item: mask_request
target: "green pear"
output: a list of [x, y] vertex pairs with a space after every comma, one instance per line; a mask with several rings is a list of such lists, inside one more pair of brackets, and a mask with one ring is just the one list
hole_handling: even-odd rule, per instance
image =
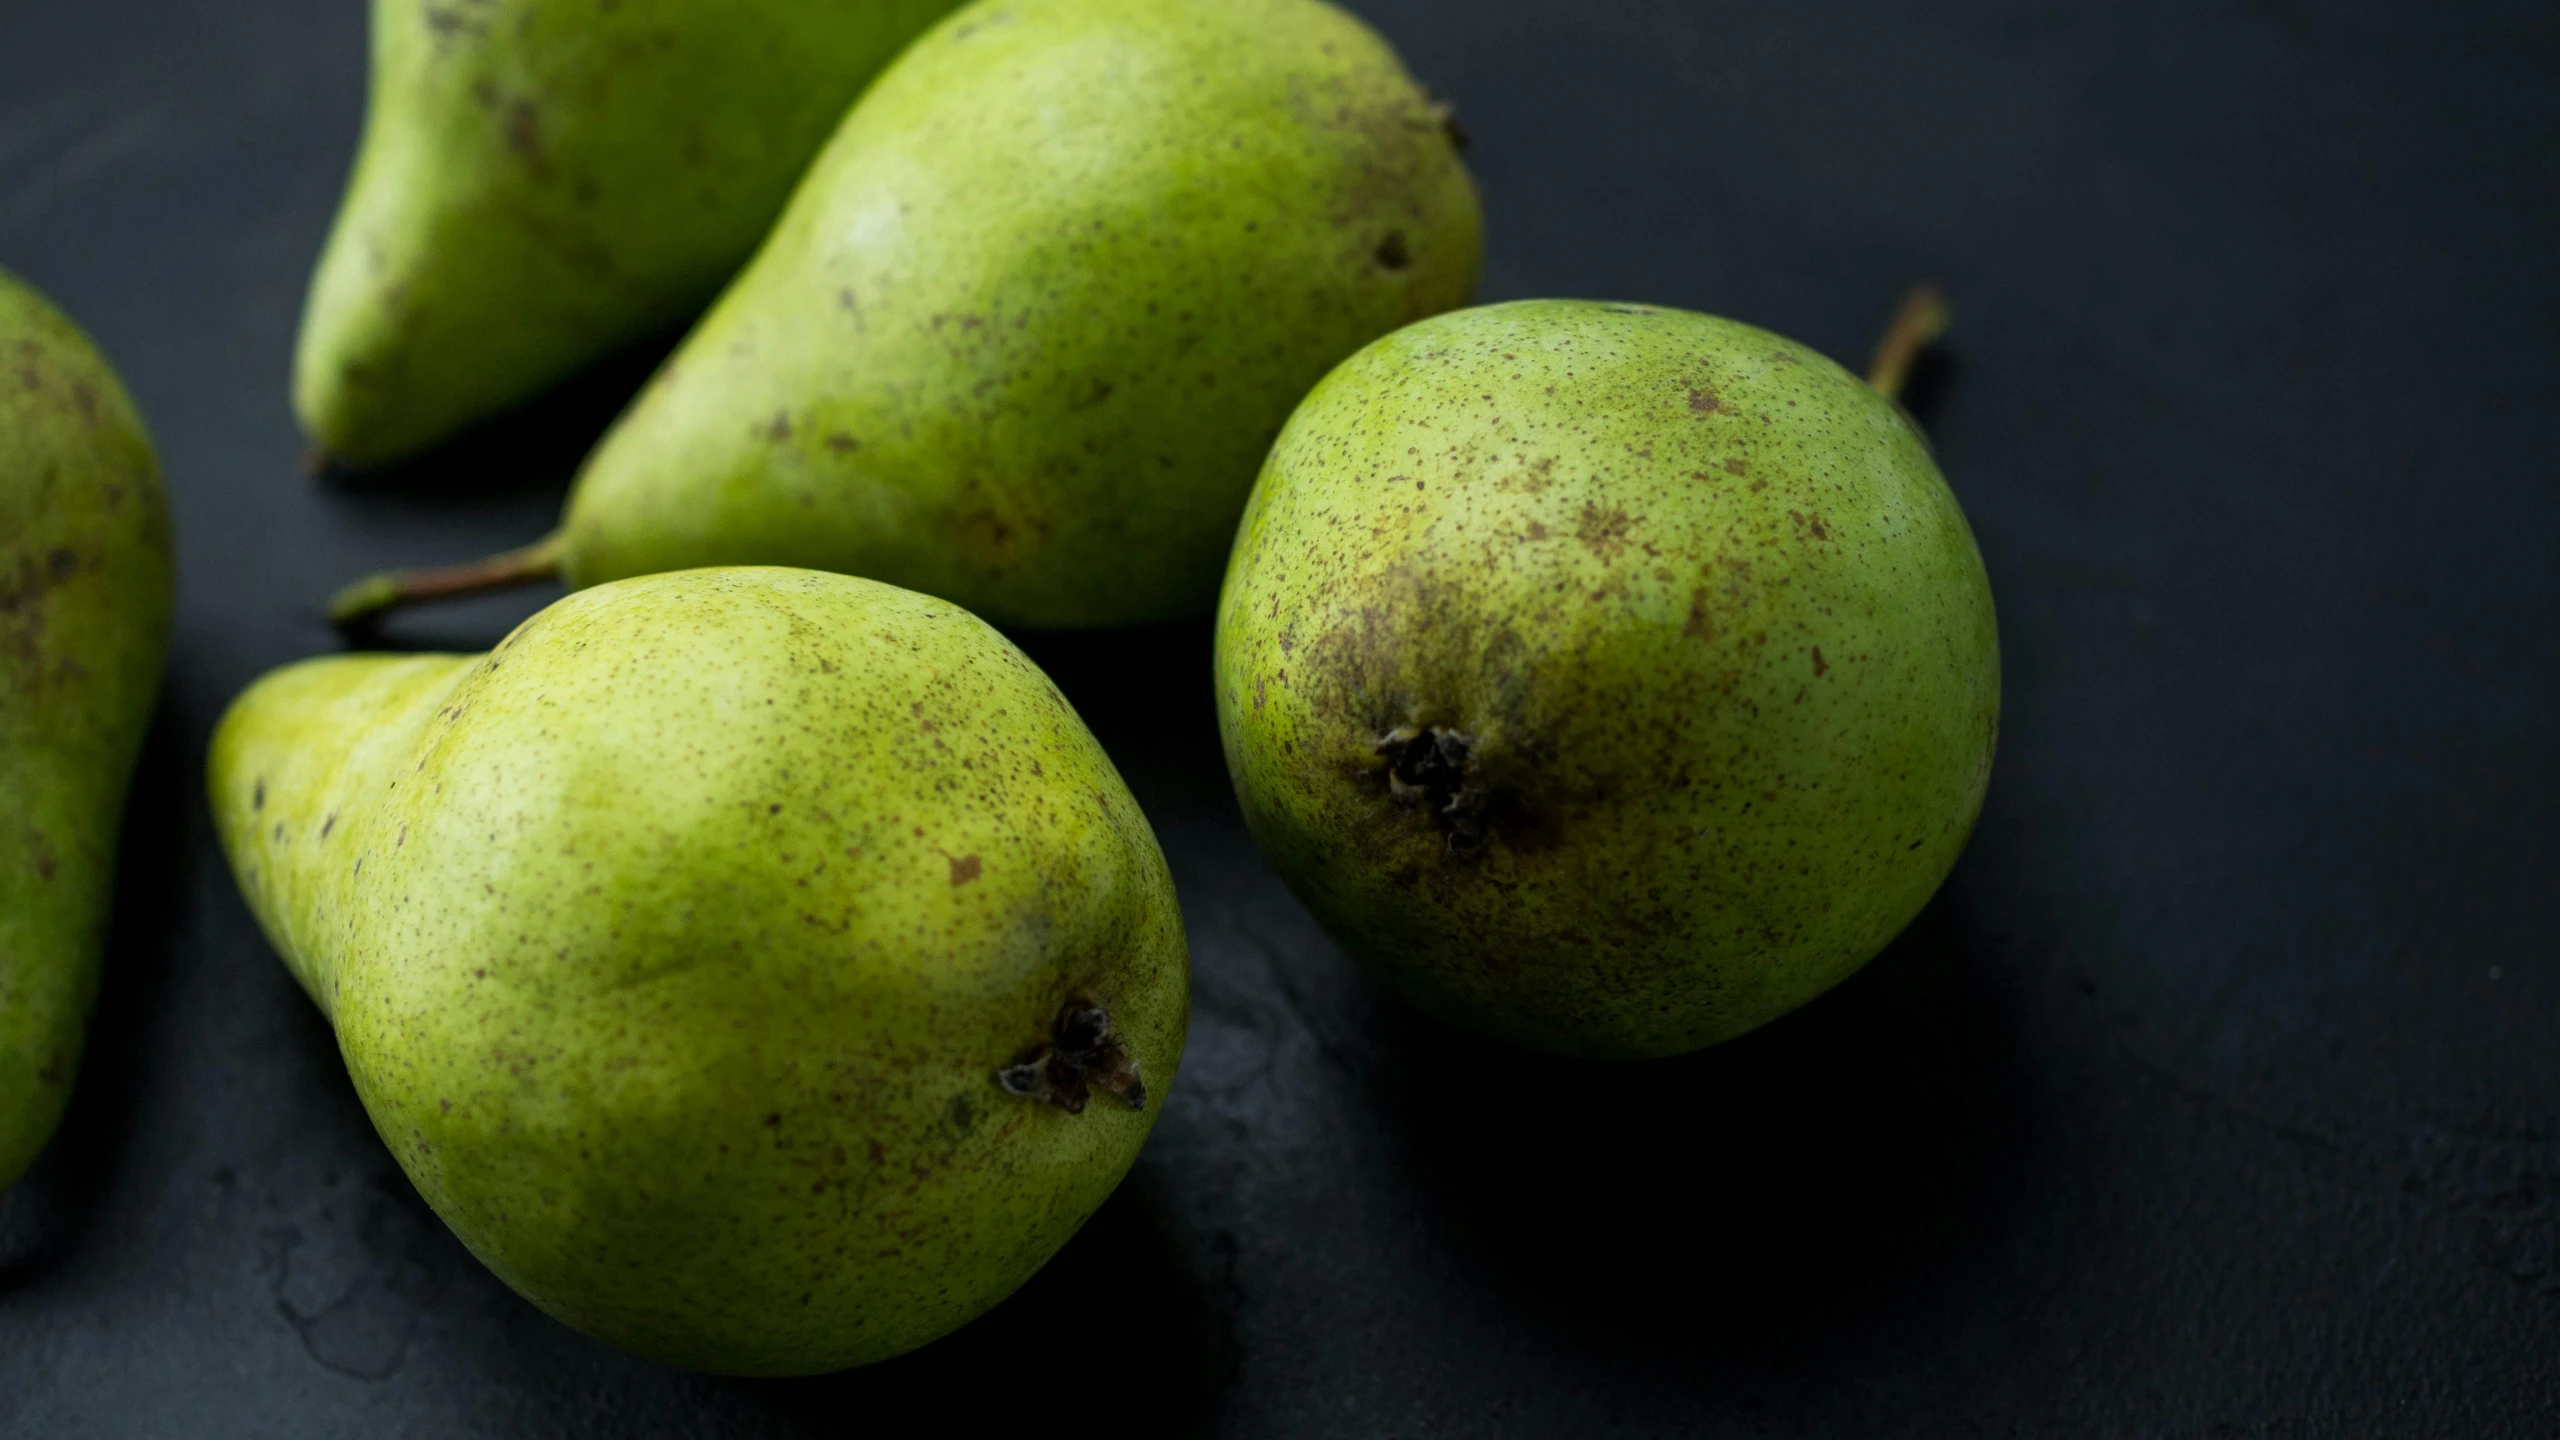
[[314, 279], [296, 358], [295, 404], [317, 453], [355, 468], [398, 460], [533, 395], [603, 354], [693, 318], [752, 252], [806, 166], [865, 83], [953, 0], [374, 0], [370, 111], [348, 192]]
[[108, 364], [69, 320], [8, 274], [0, 271], [0, 1189], [17, 1180], [56, 1130], [68, 1099], [99, 981], [122, 810], [159, 684], [171, 619], [174, 572], [168, 518], [153, 450], [135, 406]]
[[1495, 1037], [1593, 1058], [1676, 1054], [1745, 1032], [1805, 1003], [1864, 964], [1914, 917], [1953, 865], [1980, 807], [1996, 741], [2000, 675], [1991, 594], [1974, 540], [1921, 435], [1890, 400], [1804, 346], [1733, 321], [1656, 307], [1534, 300], [1427, 320], [1368, 347], [1313, 390], [1270, 454], [1237, 537], [1216, 626], [1215, 687], [1225, 753], [1246, 820], [1272, 864], [1347, 951], [1424, 1008]]
[[646, 577], [577, 593], [534, 616], [487, 656], [344, 655], [271, 673], [236, 701], [213, 739], [209, 780], [219, 834], [245, 894], [286, 963], [330, 1019], [362, 1104], [425, 1200], [494, 1272], [539, 1307], [592, 1335], [667, 1363], [727, 1374], [813, 1374], [920, 1346], [988, 1308], [1028, 1278], [1103, 1202], [1136, 1157], [1179, 1061], [1187, 1015], [1186, 950], [1170, 877], [1147, 823], [1103, 752], [1049, 680], [1003, 637], [956, 606], [866, 580], [787, 569], [724, 569]]
[[370, 582], [341, 597], [342, 620], [477, 579], [560, 571], [571, 586], [700, 565], [771, 562], [863, 574], [954, 600], [999, 623], [1079, 628], [1209, 612], [1234, 523], [1263, 454], [1305, 389], [1371, 338], [1466, 301], [1480, 267], [1480, 208], [1448, 120], [1375, 33], [1322, 0], [981, 0], [930, 30], [864, 96], [810, 170], [767, 244], [588, 460], [555, 540], [486, 568]]

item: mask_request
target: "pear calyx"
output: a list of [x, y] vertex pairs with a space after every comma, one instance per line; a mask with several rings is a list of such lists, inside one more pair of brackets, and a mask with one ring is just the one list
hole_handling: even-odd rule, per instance
[[999, 1086], [1015, 1096], [1056, 1105], [1071, 1114], [1081, 1114], [1095, 1088], [1121, 1097], [1133, 1111], [1145, 1108], [1146, 1090], [1136, 1059], [1113, 1028], [1107, 1009], [1080, 996], [1064, 1002], [1053, 1023], [1051, 1040], [1028, 1051], [995, 1075]]
[[1386, 761], [1385, 775], [1389, 797], [1396, 805], [1422, 808], [1436, 827], [1447, 832], [1452, 853], [1472, 847], [1483, 839], [1484, 794], [1470, 764], [1474, 738], [1452, 728], [1407, 726], [1394, 730], [1379, 740], [1373, 751]]

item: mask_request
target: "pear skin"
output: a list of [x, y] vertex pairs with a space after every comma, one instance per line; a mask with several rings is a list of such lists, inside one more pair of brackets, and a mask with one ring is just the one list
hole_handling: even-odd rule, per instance
[[1862, 966], [1917, 914], [1957, 859], [1985, 796], [1999, 721], [1998, 645], [1991, 593], [1975, 541], [1922, 436], [1894, 403], [1813, 350], [1738, 322], [1658, 307], [1534, 300], [1426, 320], [1361, 352], [1313, 390], [1272, 452], [1238, 534], [1216, 627], [1216, 697], [1227, 761], [1247, 821], [1269, 860], [1343, 947], [1395, 989], [1448, 1019], [1527, 1046], [1592, 1057], [1666, 1056], [1734, 1037], [1803, 1004]]
[[1298, 398], [1335, 363], [1395, 327], [1466, 302], [1480, 266], [1480, 207], [1447, 118], [1373, 31], [1321, 0], [984, 0], [944, 19], [883, 74], [816, 160], [766, 245], [590, 458], [569, 504], [558, 556], [570, 585], [710, 564], [787, 564], [861, 574], [956, 601], [997, 623], [1061, 628], [1129, 624], [1209, 611], [1234, 523], [1264, 453]]
[[864, 84], [952, 0], [618, 0], [375, 0], [372, 10], [372, 83], [364, 136], [342, 207], [314, 278], [295, 361], [294, 404], [316, 452], [353, 469], [394, 462], [536, 394], [607, 352], [684, 324], [752, 253], [798, 177]]
[[0, 271], [0, 1189], [17, 1180], [55, 1132], [69, 1097], [99, 981], [122, 810], [158, 688], [171, 620], [174, 581], [169, 522], [153, 449], [133, 403], [107, 363], [72, 323], [12, 276]]
[[865, 580], [779, 568], [646, 576], [577, 593], [536, 615], [487, 656], [335, 656], [276, 671], [240, 696], [215, 735], [208, 778], [220, 837], [252, 909], [331, 1022], [364, 1107], [421, 1194], [470, 1249], [522, 1295], [580, 1330], [669, 1364], [739, 1374], [814, 1374], [923, 1345], [991, 1306], [1028, 1278], [1106, 1198], [1137, 1155], [1180, 1060], [1187, 1014], [1187, 952], [1169, 873], [1146, 821], [1098, 745], [1046, 677], [1002, 636], [953, 605]]

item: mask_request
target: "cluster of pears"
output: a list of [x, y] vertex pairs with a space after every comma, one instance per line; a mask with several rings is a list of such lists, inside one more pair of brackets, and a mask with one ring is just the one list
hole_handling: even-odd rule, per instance
[[[1938, 312], [1909, 311], [1869, 380], [1764, 330], [1664, 307], [1544, 301], [1471, 309], [1482, 223], [1454, 124], [1373, 33], [1322, 0], [873, 0], [853, 5], [378, 1], [372, 119], [306, 318], [296, 396], [317, 447], [353, 467], [413, 454], [724, 292], [587, 461], [555, 534], [490, 562], [363, 581], [335, 604], [349, 623], [443, 593], [556, 575], [573, 590], [484, 655], [343, 655], [278, 670], [239, 697], [213, 740], [209, 782], [221, 840], [265, 932], [332, 1026], [367, 1113], [430, 1205], [495, 1273], [565, 1322], [671, 1364], [743, 1374], [820, 1372], [900, 1353], [962, 1324], [1022, 1283], [1092, 1214], [1135, 1160], [1182, 1057], [1188, 957], [1164, 856], [1112, 763], [1050, 681], [991, 625], [1098, 627], [1215, 613], [1216, 712], [1242, 813], [1273, 866], [1349, 952], [1422, 1008], [1523, 1045], [1596, 1058], [1678, 1054], [1762, 1025], [1838, 983], [1910, 921], [1951, 868], [1982, 802], [1998, 726], [1997, 636], [1980, 554], [1895, 388]], [[0, 1076], [66, 1062], [93, 973], [104, 855], [166, 625], [167, 563], [146, 446], [112, 382], [49, 315], [10, 300], [0, 321], [49, 336], [74, 407], [1, 415], [0, 475], [91, 528], [14, 561], [35, 602], [3, 597], [10, 786], [78, 790], [41, 843], [67, 867], [0, 955]], [[0, 1174], [52, 1111], [21, 1121], [0, 1094]]]
[[[427, 1202], [492, 1270], [549, 1313], [620, 1346], [694, 1369], [763, 1374], [830, 1371], [922, 1345], [1001, 1300], [1076, 1232], [1131, 1166], [1180, 1063], [1188, 958], [1164, 857], [1113, 766], [1048, 679], [987, 623], [1109, 625], [1205, 613], [1257, 468], [1299, 397], [1362, 344], [1468, 300], [1480, 262], [1479, 206], [1449, 119], [1372, 32], [1323, 0], [980, 0], [914, 38], [817, 146], [799, 126], [941, 5], [852, 4], [834, 49], [789, 72], [707, 73], [736, 54], [676, 55], [721, 7], [635, 4], [573, 44], [588, 7], [519, 0], [456, 32], [431, 7], [387, 0], [368, 137], [306, 316], [299, 394], [316, 446], [345, 465], [398, 456], [666, 319], [751, 229], [760, 247], [587, 462], [557, 536], [493, 563], [360, 587], [340, 613], [551, 572], [574, 589], [485, 656], [334, 656], [276, 672], [234, 703], [211, 747], [216, 827], [253, 911], [332, 1027], [368, 1114]], [[706, 183], [697, 152], [792, 166], [787, 201], [755, 174]], [[668, 53], [625, 73], [603, 52], [655, 38]], [[730, 45], [783, 44], [785, 4]]]
[[[555, 534], [495, 563], [376, 580], [350, 589], [335, 608], [349, 622], [420, 595], [557, 574], [573, 588], [693, 566], [781, 563], [862, 574], [951, 599], [996, 622], [1047, 627], [1118, 625], [1200, 614], [1214, 601], [1236, 516], [1262, 457], [1300, 396], [1352, 350], [1404, 324], [1466, 303], [1481, 265], [1480, 207], [1448, 118], [1374, 33], [1323, 0], [978, 0], [927, 31], [864, 91], [802, 176], [758, 250], [586, 461]], [[371, 350], [348, 354], [352, 336], [394, 353], [441, 350], [443, 319], [426, 319], [427, 296], [497, 289], [504, 309], [521, 283], [569, 294], [543, 308], [603, 316], [628, 298], [598, 277], [557, 274], [548, 255], [523, 279], [462, 248], [401, 271], [341, 258], [379, 230], [435, 230], [437, 186], [412, 210], [368, 190], [381, 149], [415, 150], [415, 107], [378, 97], [354, 196], [320, 273], [304, 335], [305, 376], [379, 371]], [[527, 166], [487, 134], [458, 160], [475, 175]], [[582, 348], [598, 349], [644, 321], [590, 325]], [[421, 368], [422, 407], [443, 414], [446, 389]]]

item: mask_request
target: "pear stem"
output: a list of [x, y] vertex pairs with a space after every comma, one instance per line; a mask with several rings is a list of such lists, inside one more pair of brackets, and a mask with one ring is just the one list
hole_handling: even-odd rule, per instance
[[395, 610], [420, 602], [490, 592], [558, 577], [564, 540], [558, 531], [533, 544], [476, 561], [451, 566], [392, 571], [373, 575], [342, 588], [329, 600], [331, 622], [343, 631], [360, 628]]
[[1910, 290], [1875, 349], [1868, 373], [1868, 385], [1887, 400], [1897, 400], [1921, 354], [1947, 331], [1951, 316], [1944, 298], [1934, 286], [1923, 283]]

